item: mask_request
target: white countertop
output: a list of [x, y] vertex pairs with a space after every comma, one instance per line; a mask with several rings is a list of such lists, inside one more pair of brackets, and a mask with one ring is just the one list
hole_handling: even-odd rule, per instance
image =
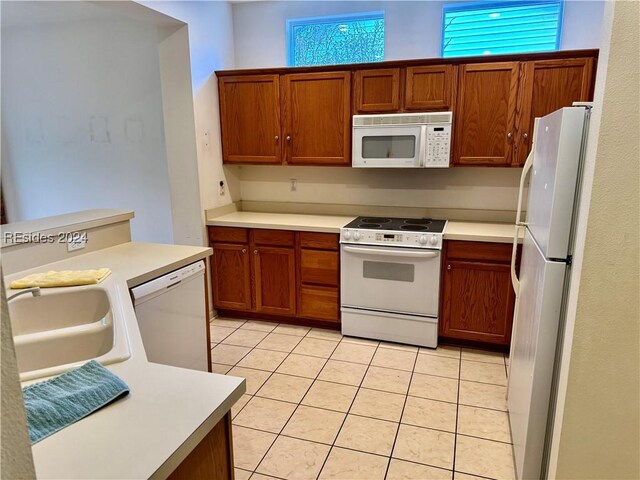
[[512, 243], [514, 238], [515, 228], [514, 224], [500, 223], [464, 222], [454, 221], [449, 221], [446, 227], [444, 238], [446, 240], [458, 240], [484, 242], [507, 243]]
[[[207, 224], [211, 226], [225, 226], [251, 228], [279, 229], [290, 230], [338, 233], [343, 226], [351, 222], [356, 217], [340, 216], [295, 214], [248, 212], [234, 212], [217, 217], [207, 218]], [[444, 240], [459, 240], [485, 242], [509, 243], [513, 242], [514, 225], [505, 223], [493, 223], [471, 222], [449, 221], [445, 230]]]
[[211, 255], [211, 248], [140, 243], [131, 242], [6, 276], [6, 283], [35, 271], [108, 267], [112, 272], [109, 288], [115, 288], [122, 303], [131, 353], [129, 360], [106, 366], [130, 386], [129, 395], [32, 446], [37, 477], [43, 479], [94, 479], [98, 478], [121, 479], [166, 478], [229, 410], [245, 391], [245, 379], [149, 363], [146, 358], [129, 292], [129, 288]]
[[334, 233], [339, 233], [341, 228], [356, 218], [348, 216], [315, 215], [299, 214], [277, 213], [242, 212], [235, 212], [220, 216], [207, 219], [207, 225], [214, 226], [230, 226], [250, 228], [278, 229], [283, 230], [306, 231]]
[[18, 232], [23, 235], [39, 233], [44, 234], [52, 232], [57, 233], [66, 228], [77, 226], [78, 229], [86, 229], [93, 228], [122, 221], [127, 221], [134, 217], [134, 212], [127, 210], [105, 209], [93, 209], [82, 211], [13, 223], [2, 225], [2, 236], [0, 239], [0, 246], [10, 246], [20, 242], [11, 240], [12, 234]]

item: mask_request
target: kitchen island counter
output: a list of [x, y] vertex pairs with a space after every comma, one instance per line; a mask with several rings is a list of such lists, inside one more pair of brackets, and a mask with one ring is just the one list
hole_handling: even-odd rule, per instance
[[[151, 363], [147, 361], [133, 305], [129, 293], [130, 288], [209, 256], [211, 248], [129, 242], [119, 245], [15, 273], [6, 277], [6, 283], [36, 271], [78, 269], [106, 267], [112, 269], [112, 274], [100, 284], [119, 302], [115, 307], [124, 317], [127, 336], [131, 355], [127, 360], [107, 365], [108, 369], [125, 381], [131, 387], [129, 395], [32, 446], [37, 477], [49, 479], [70, 479], [107, 478], [111, 479], [166, 478], [193, 450], [228, 413], [233, 405], [245, 392], [245, 379]], [[16, 290], [8, 290], [9, 295]], [[33, 382], [24, 382], [23, 386]]]

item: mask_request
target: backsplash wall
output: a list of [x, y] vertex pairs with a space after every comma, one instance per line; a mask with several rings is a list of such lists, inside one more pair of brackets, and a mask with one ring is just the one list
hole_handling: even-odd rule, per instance
[[[353, 205], [372, 205], [402, 207], [421, 207], [437, 209], [463, 209], [468, 210], [515, 211], [516, 207], [521, 169], [495, 168], [461, 168], [413, 170], [361, 169], [334, 167], [252, 166], [225, 167], [235, 169], [240, 180], [240, 196], [243, 201], [313, 203]], [[291, 179], [296, 179], [296, 191], [291, 190]]]

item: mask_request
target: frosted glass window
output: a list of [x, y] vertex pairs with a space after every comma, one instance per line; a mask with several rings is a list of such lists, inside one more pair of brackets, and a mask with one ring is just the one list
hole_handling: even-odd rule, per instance
[[370, 12], [347, 15], [294, 19], [287, 20], [287, 32], [288, 66], [308, 66], [355, 63], [378, 62], [384, 60], [384, 37], [385, 33], [384, 12]]
[[453, 3], [443, 6], [442, 49], [442, 57], [450, 57], [554, 51], [559, 49], [562, 26], [563, 0], [522, 0], [520, 1], [508, 1], [461, 3]]

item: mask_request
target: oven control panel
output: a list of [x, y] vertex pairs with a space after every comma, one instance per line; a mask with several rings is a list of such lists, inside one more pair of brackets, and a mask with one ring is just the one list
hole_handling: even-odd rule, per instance
[[362, 244], [420, 248], [441, 250], [442, 246], [442, 234], [436, 233], [406, 232], [384, 231], [373, 231], [357, 229], [343, 229], [341, 231], [341, 243], [350, 244]]

